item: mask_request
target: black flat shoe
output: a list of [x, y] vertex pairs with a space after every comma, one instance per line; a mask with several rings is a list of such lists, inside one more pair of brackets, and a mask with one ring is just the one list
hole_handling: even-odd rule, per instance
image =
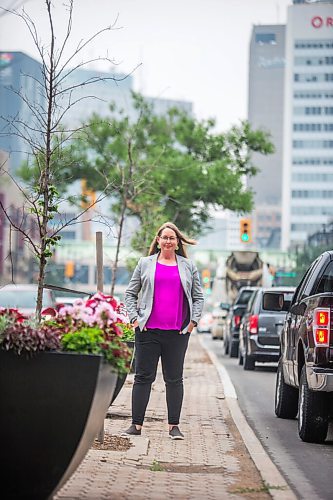
[[136, 424], [132, 424], [126, 431], [122, 432], [121, 436], [140, 436], [141, 434], [141, 429], [137, 429], [135, 425]]

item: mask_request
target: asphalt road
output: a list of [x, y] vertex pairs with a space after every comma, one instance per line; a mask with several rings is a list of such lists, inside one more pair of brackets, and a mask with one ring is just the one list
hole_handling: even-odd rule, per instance
[[212, 341], [209, 334], [203, 334], [205, 345], [214, 352], [218, 359], [225, 367], [235, 388], [240, 406], [247, 420], [275, 464], [279, 469], [297, 496], [303, 499], [314, 499], [333, 500], [333, 494], [333, 443], [333, 427], [332, 423], [326, 443], [321, 445], [302, 442], [298, 436], [296, 420], [278, 419], [274, 413], [274, 404], [276, 365], [272, 364], [268, 365], [262, 364], [256, 367], [255, 371], [244, 371], [242, 367], [238, 365], [238, 360], [229, 358], [223, 354], [223, 343], [219, 340]]

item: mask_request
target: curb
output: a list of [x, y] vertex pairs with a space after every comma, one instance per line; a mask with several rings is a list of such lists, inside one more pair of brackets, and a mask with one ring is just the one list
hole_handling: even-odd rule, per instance
[[201, 345], [205, 350], [216, 369], [224, 389], [225, 400], [228, 406], [231, 415], [239, 432], [250, 455], [264, 482], [267, 486], [269, 493], [274, 500], [297, 500], [297, 496], [293, 492], [288, 484], [265, 450], [261, 443], [248, 423], [242, 412], [237, 400], [237, 395], [235, 389], [227, 371], [224, 366], [220, 364], [215, 354], [208, 349], [200, 336], [199, 341]]

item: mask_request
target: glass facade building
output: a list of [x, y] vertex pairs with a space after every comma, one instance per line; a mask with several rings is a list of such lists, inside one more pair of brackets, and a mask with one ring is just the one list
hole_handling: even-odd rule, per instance
[[[26, 159], [31, 152], [29, 145], [29, 140], [34, 141], [40, 139], [39, 126], [31, 108], [38, 109], [41, 113], [45, 106], [45, 100], [40, 83], [41, 82], [42, 68], [41, 64], [34, 59], [21, 52], [0, 52], [0, 148], [10, 154], [10, 163], [13, 173], [19, 167], [22, 161]], [[26, 141], [21, 137], [25, 135]]]

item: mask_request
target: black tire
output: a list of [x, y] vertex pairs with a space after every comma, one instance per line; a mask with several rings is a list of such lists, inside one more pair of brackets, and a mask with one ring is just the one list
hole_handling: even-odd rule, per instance
[[282, 364], [283, 363], [279, 362], [277, 371], [275, 393], [275, 413], [277, 417], [287, 419], [293, 419], [297, 416], [298, 408], [298, 394], [299, 394], [297, 389], [285, 383], [283, 373], [283, 369]]
[[243, 366], [244, 360], [241, 349], [239, 347], [238, 358], [238, 364], [241, 366]]
[[245, 351], [243, 369], [247, 371], [253, 371], [255, 368], [255, 358], [247, 353], [247, 351]]
[[238, 356], [238, 342], [231, 341], [230, 349], [229, 350], [229, 354], [230, 358], [237, 358]]
[[298, 431], [301, 439], [306, 442], [319, 443], [323, 443], [326, 438], [328, 430], [328, 400], [326, 392], [313, 391], [309, 389], [306, 376], [306, 367], [303, 366], [301, 374], [299, 390], [298, 419]]

